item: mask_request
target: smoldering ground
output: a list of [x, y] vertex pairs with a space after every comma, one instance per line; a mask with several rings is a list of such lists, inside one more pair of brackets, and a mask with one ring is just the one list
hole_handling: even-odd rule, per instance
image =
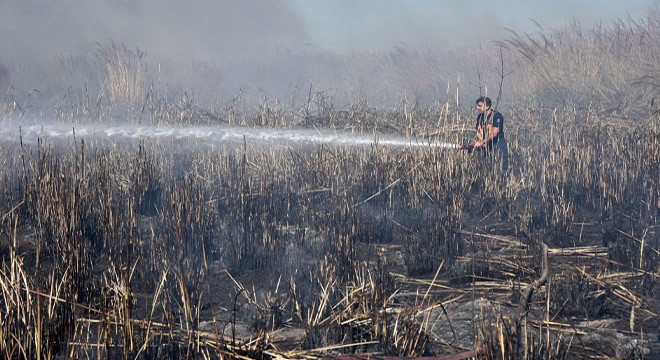
[[[403, 47], [375, 54], [329, 57], [341, 71], [322, 74], [354, 87], [355, 101], [340, 104], [332, 91], [306, 82], [285, 99], [236, 91], [228, 99], [200, 102], [195, 92], [170, 85], [161, 67], [144, 62], [149, 56], [129, 45], [101, 43], [88, 55], [62, 57], [33, 73], [14, 63], [8, 66], [12, 83], [29, 77], [48, 90], [12, 86], [3, 95], [0, 165], [0, 300], [4, 310], [0, 343], [7, 358], [65, 355], [73, 357], [323, 357], [352, 352], [409, 357], [448, 354], [493, 358], [646, 357], [658, 351], [658, 187], [660, 154], [657, 110], [652, 100], [657, 92], [658, 12], [650, 11], [649, 20], [588, 29], [573, 27], [539, 37], [514, 36], [495, 47], [489, 47], [488, 58]], [[525, 93], [512, 105], [497, 104], [506, 117], [512, 172], [503, 178], [484, 157], [425, 142], [454, 144], [474, 138], [474, 94], [503, 78], [504, 97]], [[453, 84], [437, 85], [442, 57], [474, 60], [491, 78], [459, 83], [471, 96], [466, 104]], [[444, 95], [425, 105], [399, 86], [398, 79], [430, 86]], [[180, 68], [182, 78], [195, 77], [211, 84], [215, 68], [198, 64]], [[390, 107], [372, 102], [373, 91], [401, 92]], [[423, 138], [418, 147], [400, 142]], [[630, 66], [630, 58], [638, 59], [643, 66]], [[505, 76], [510, 65], [518, 75]], [[372, 78], [386, 79], [373, 86]], [[395, 74], [387, 69], [409, 69]]]

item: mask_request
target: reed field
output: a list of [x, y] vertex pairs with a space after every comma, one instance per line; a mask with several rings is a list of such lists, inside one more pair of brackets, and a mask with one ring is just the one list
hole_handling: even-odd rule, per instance
[[[46, 88], [21, 95], [10, 86], [1, 96], [0, 187], [0, 358], [5, 359], [119, 358], [124, 359], [342, 359], [427, 357], [437, 359], [654, 359], [660, 352], [660, 14], [656, 6], [644, 19], [626, 19], [586, 30], [577, 23], [554, 32], [515, 35], [486, 49], [470, 50], [482, 62], [476, 90], [465, 102], [451, 84], [436, 101], [423, 104], [404, 91], [393, 106], [375, 105], [356, 83], [351, 102], [337, 104], [331, 93], [313, 86], [297, 88], [289, 100], [237, 93], [227, 101], [198, 103], [194, 92], [174, 93], [153, 78], [145, 53], [116, 44], [100, 45], [93, 62], [95, 72], [71, 56], [48, 65], [78, 84], [51, 98]], [[474, 99], [482, 95], [493, 97], [504, 116], [510, 155], [508, 177], [493, 169], [484, 158], [447, 145], [474, 139]], [[431, 68], [447, 54], [401, 49], [372, 59], [405, 59], [406, 80], [438, 89], [439, 72]], [[214, 139], [215, 130], [245, 132], [233, 140]], [[0, 86], [14, 78], [17, 67], [2, 66]], [[298, 141], [317, 133], [343, 141]], [[211, 69], [200, 65], [196, 76], [210, 78]], [[43, 80], [44, 87], [55, 89], [57, 81]]]

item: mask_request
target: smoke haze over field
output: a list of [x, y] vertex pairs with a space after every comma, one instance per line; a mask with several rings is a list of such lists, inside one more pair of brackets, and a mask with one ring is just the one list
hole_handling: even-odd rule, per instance
[[11, 100], [22, 99], [48, 107], [64, 100], [75, 109], [78, 99], [140, 99], [134, 103], [143, 102], [148, 87], [171, 102], [189, 98], [196, 105], [225, 104], [239, 100], [251, 105], [274, 99], [294, 108], [313, 99], [341, 106], [363, 100], [371, 104], [391, 106], [405, 98], [427, 104], [449, 96], [472, 99], [476, 94], [494, 92], [506, 88], [502, 104], [529, 90], [525, 68], [518, 63], [514, 52], [501, 56], [507, 69], [515, 69], [502, 87], [498, 74], [500, 50], [492, 41], [511, 38], [510, 30], [520, 34], [544, 35], [577, 21], [581, 28], [592, 29], [597, 22], [610, 27], [616, 19], [638, 21], [656, 9], [658, 0], [639, 0], [600, 2], [595, 6], [592, 0], [559, 0], [551, 2], [534, 2], [518, 0], [437, 1], [433, 0], [126, 0], [1, 0], [0, 5], [0, 93]]
[[550, 2], [535, 2], [516, 0], [484, 0], [465, 2], [435, 1], [367, 0], [359, 1], [273, 0], [266, 1], [246, 0], [137, 0], [57, 0], [4, 0], [0, 6], [0, 60], [46, 58], [63, 53], [87, 52], [94, 49], [96, 43], [105, 43], [110, 40], [146, 51], [151, 59], [199, 60], [220, 63], [267, 57], [275, 52], [306, 51], [356, 52], [375, 50], [389, 50], [401, 43], [416, 47], [443, 47], [471, 45], [505, 37], [507, 28], [520, 32], [537, 30], [530, 19], [535, 19], [546, 29], [561, 25], [573, 17], [587, 25], [597, 21], [607, 22], [616, 17], [641, 16], [648, 7], [658, 2], [653, 0], [603, 2], [562, 0]]
[[304, 37], [303, 21], [292, 9], [281, 1], [234, 1], [194, 0], [190, 1], [170, 0], [151, 0], [135, 1], [113, 0], [91, 0], [87, 1], [69, 0], [48, 1], [36, 0], [8, 0], [0, 4], [0, 53], [8, 57], [27, 58], [52, 56], [62, 52], [87, 52], [94, 49], [95, 43], [103, 43], [112, 40], [132, 48], [137, 47], [147, 52], [150, 57], [161, 58], [239, 61], [241, 57], [253, 57], [263, 52], [268, 52], [286, 42], [301, 43], [308, 40]]

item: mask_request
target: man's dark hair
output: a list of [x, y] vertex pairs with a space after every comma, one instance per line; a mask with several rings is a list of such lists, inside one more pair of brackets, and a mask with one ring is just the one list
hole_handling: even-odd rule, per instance
[[492, 102], [490, 98], [488, 97], [484, 97], [482, 96], [476, 100], [476, 104], [481, 103], [479, 102], [484, 102], [487, 107], [491, 107], [492, 106]]

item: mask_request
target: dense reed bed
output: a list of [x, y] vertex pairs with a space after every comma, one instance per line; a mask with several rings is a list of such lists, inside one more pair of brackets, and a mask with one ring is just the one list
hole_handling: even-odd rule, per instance
[[[51, 120], [56, 123], [115, 123], [119, 116], [134, 124], [218, 125], [267, 128], [327, 128], [374, 135], [372, 145], [291, 144], [273, 147], [249, 142], [211, 146], [189, 139], [166, 138], [114, 143], [74, 134], [60, 139], [25, 140], [20, 133], [0, 147], [0, 309], [0, 353], [3, 358], [322, 358], [365, 354], [409, 357], [454, 354], [456, 358], [647, 358], [658, 351], [660, 248], [660, 116], [654, 95], [657, 91], [658, 11], [651, 9], [648, 19], [584, 33], [579, 26], [538, 38], [516, 35], [501, 44], [520, 68], [514, 88], [529, 90], [521, 100], [503, 108], [511, 154], [509, 177], [493, 171], [482, 158], [456, 149], [426, 146], [389, 147], [378, 143], [378, 133], [457, 144], [473, 137], [472, 112], [452, 97], [425, 108], [403, 96], [399, 106], [385, 110], [361, 100], [339, 108], [324, 92], [310, 90], [302, 105], [293, 109], [263, 97], [258, 107], [241, 107], [238, 100], [215, 107], [199, 107], [191, 96], [173, 102], [144, 80], [144, 54], [115, 44], [99, 49], [98, 62], [106, 77], [97, 98], [85, 93], [56, 107]], [[8, 97], [3, 104], [3, 123], [9, 127], [33, 116], [29, 106]], [[577, 85], [568, 78], [579, 75], [588, 70]], [[632, 59], [645, 66], [621, 66]]]

